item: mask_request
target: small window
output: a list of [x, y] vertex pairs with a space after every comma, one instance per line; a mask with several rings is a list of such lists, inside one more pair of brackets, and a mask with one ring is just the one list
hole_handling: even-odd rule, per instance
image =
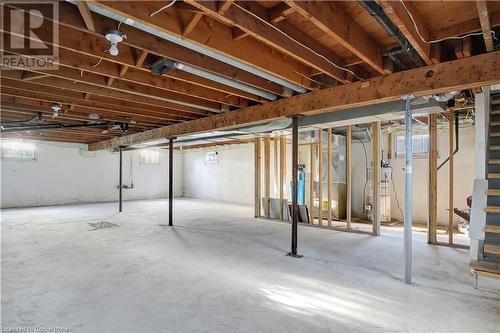
[[147, 164], [159, 164], [160, 156], [160, 152], [156, 150], [141, 150], [140, 153], [139, 157], [140, 163]]
[[[428, 154], [429, 138], [428, 134], [414, 134], [412, 142], [413, 142], [413, 156], [425, 156]], [[396, 146], [395, 157], [404, 157], [406, 148], [405, 143], [405, 135], [400, 135], [396, 137]]]
[[12, 140], [1, 140], [1, 155], [2, 159], [12, 159], [19, 160], [36, 161], [36, 145], [31, 142], [18, 141]]
[[219, 155], [217, 151], [209, 151], [205, 153], [205, 163], [208, 164], [218, 164], [219, 160]]

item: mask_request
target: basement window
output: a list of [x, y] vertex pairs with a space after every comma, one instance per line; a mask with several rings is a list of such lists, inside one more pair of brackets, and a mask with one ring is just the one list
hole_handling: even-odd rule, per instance
[[205, 163], [208, 164], [218, 164], [219, 160], [219, 155], [217, 151], [207, 151], [205, 154]]
[[[424, 157], [428, 155], [429, 143], [429, 134], [414, 134], [412, 142], [413, 142], [413, 156], [419, 157]], [[405, 156], [405, 152], [406, 148], [405, 143], [405, 135], [397, 135], [395, 141], [396, 139], [396, 145], [395, 158], [401, 158]]]
[[142, 150], [139, 155], [139, 159], [140, 163], [145, 164], [159, 164], [160, 158], [160, 152], [156, 150]]
[[36, 161], [36, 146], [33, 142], [28, 142], [12, 140], [1, 140], [1, 158], [4, 159], [20, 160], [31, 161]]

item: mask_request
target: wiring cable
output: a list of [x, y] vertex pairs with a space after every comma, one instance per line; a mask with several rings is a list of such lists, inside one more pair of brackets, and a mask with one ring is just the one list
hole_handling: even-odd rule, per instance
[[[457, 36], [447, 37], [435, 40], [426, 40], [421, 33], [415, 20], [412, 14], [407, 7], [403, 0], [400, 0], [400, 2], [404, 8], [407, 14], [411, 20], [416, 31], [422, 41], [428, 44], [436, 43], [447, 40], [457, 40], [464, 39], [470, 36], [474, 36], [483, 35], [483, 33], [482, 32], [474, 33], [470, 33], [463, 36]], [[498, 40], [494, 31], [491, 31], [492, 35], [495, 40]]]
[[[296, 41], [298, 43], [303, 47], [309, 50], [309, 51], [322, 58], [335, 67], [341, 70], [351, 74], [361, 81], [365, 80], [359, 76], [351, 70], [349, 69], [336, 64], [329, 59], [323, 55], [315, 51], [309, 47], [301, 43]], [[262, 22], [266, 25], [272, 28], [289, 39], [290, 40], [294, 40], [294, 39], [284, 32], [266, 20], [255, 14], [250, 11], [247, 10], [237, 3], [235, 1], [232, 6], [235, 6], [246, 12], [254, 17], [258, 20]]]

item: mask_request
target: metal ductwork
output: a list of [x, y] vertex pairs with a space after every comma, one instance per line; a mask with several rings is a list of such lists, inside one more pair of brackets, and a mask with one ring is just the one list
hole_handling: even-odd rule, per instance
[[[417, 52], [395, 24], [391, 20], [384, 11], [382, 7], [374, 0], [358, 0], [358, 2], [365, 10], [369, 12], [371, 16], [375, 18], [379, 24], [383, 27], [386, 32], [397, 41], [401, 48], [401, 50], [408, 54], [417, 66], [421, 67], [425, 65], [419, 54]], [[392, 60], [395, 55], [396, 54], [388, 55]]]
[[82, 128], [96, 127], [97, 128], [106, 128], [113, 125], [110, 123], [88, 123], [86, 124], [74, 124], [70, 125], [58, 124], [53, 124], [33, 125], [11, 126], [6, 126], [2, 125], [0, 129], [0, 133], [17, 132], [23, 132], [35, 130], [53, 129]]

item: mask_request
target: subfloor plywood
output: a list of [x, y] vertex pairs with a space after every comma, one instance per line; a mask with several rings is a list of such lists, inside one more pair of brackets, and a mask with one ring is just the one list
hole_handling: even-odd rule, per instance
[[[414, 233], [414, 286], [403, 284], [403, 244], [400, 229], [382, 227], [381, 237], [299, 226], [299, 253], [305, 257], [298, 259], [285, 256], [290, 244], [290, 224], [253, 219], [253, 207], [180, 198], [175, 200], [175, 227], [167, 227], [168, 209], [166, 200], [124, 202], [124, 213], [117, 214], [117, 204], [99, 204], [2, 210], [2, 327], [58, 327], [77, 332], [311, 332], [437, 331], [488, 332], [498, 331], [499, 295], [472, 288], [472, 278], [468, 273], [468, 250], [426, 245], [426, 234]], [[94, 230], [88, 223], [112, 222], [120, 227]]]

